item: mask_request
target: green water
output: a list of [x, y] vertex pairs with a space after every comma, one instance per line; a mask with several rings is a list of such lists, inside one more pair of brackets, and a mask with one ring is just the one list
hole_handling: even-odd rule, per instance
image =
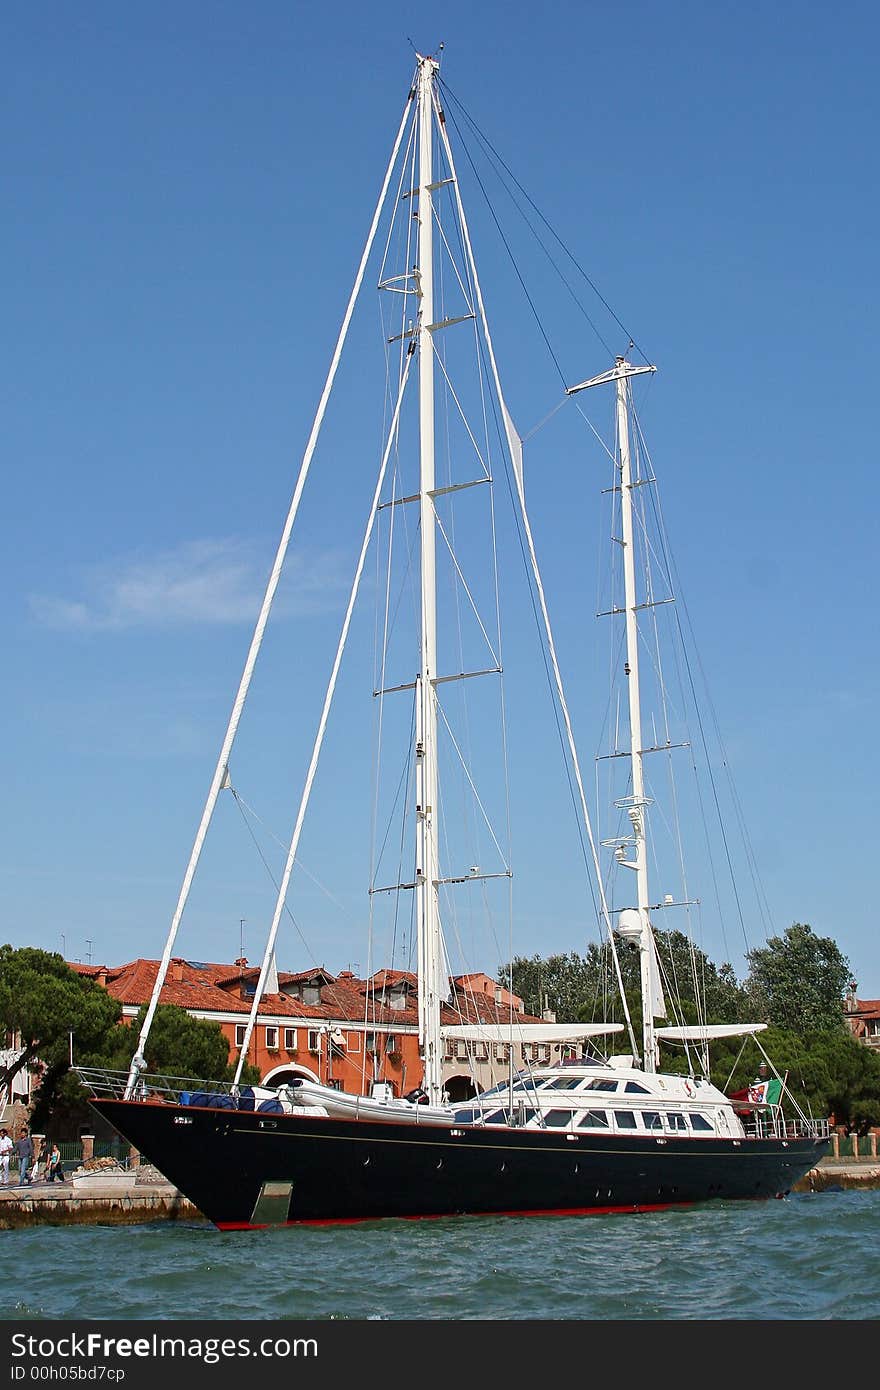
[[867, 1252], [880, 1250], [880, 1192], [831, 1191], [766, 1202], [721, 1203], [653, 1214], [581, 1217], [479, 1218], [379, 1222], [339, 1227], [306, 1227], [260, 1232], [222, 1233], [201, 1224], [163, 1223], [126, 1227], [42, 1227], [2, 1234], [4, 1266], [16, 1274], [0, 1284], [0, 1315], [4, 1319], [416, 1320], [641, 1319], [876, 1319], [880, 1314], [880, 1263]]

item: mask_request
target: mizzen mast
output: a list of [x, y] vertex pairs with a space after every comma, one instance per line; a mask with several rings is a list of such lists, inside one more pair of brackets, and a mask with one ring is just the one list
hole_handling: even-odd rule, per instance
[[[659, 1069], [659, 1046], [654, 1027], [655, 1018], [665, 1016], [665, 1007], [649, 913], [646, 825], [646, 811], [649, 804], [644, 785], [639, 669], [638, 598], [636, 583], [632, 493], [633, 485], [629, 431], [630, 377], [657, 370], [652, 365], [635, 365], [618, 356], [613, 369], [567, 390], [569, 395], [597, 385], [614, 382], [616, 386], [617, 465], [621, 498], [621, 515], [626, 633], [626, 673], [630, 731], [631, 794], [617, 803], [628, 815], [632, 832], [625, 842], [617, 845], [615, 856], [619, 865], [635, 871], [637, 907], [624, 909], [619, 914], [617, 932], [622, 939], [632, 941], [639, 948], [643, 1025], [643, 1066], [646, 1071], [655, 1072]], [[632, 857], [627, 857], [627, 845], [631, 847]]]

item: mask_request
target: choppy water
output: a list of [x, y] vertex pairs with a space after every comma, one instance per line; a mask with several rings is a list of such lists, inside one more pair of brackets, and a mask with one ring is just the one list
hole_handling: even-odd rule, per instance
[[0, 1316], [4, 1319], [386, 1319], [390, 1320], [553, 1319], [876, 1319], [880, 1314], [880, 1191], [793, 1195], [784, 1201], [726, 1203], [654, 1214], [581, 1217], [479, 1218], [379, 1222], [340, 1227], [305, 1227], [263, 1232], [221, 1233], [208, 1226], [165, 1222], [133, 1227], [39, 1228], [2, 1234], [3, 1267], [14, 1274], [0, 1284]]

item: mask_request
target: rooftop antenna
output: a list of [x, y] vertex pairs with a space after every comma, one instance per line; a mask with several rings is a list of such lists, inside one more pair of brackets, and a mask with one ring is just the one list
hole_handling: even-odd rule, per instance
[[87, 956], [88, 964], [91, 965], [92, 961], [92, 949], [93, 943], [91, 939], [86, 939], [86, 944], [88, 948], [88, 952]]

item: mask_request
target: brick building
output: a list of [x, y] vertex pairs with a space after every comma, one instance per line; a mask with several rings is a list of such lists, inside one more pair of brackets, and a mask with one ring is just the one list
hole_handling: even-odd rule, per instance
[[[262, 1000], [246, 1058], [259, 1070], [261, 1081], [274, 1086], [300, 1075], [351, 1093], [366, 1093], [374, 1080], [388, 1081], [399, 1096], [422, 1083], [422, 1063], [419, 1052], [417, 978], [409, 972], [382, 970], [363, 980], [346, 970], [334, 975], [321, 966], [300, 973], [272, 973]], [[242, 958], [230, 965], [173, 958], [162, 989], [159, 1003], [179, 1005], [196, 1017], [217, 1022], [229, 1043], [233, 1059], [242, 1045], [260, 971]], [[441, 1026], [541, 1022], [523, 1013], [523, 1001], [484, 974], [452, 978], [448, 1001], [441, 1006]], [[444, 1044], [444, 1082], [451, 1099], [462, 1099], [506, 1076], [511, 1060], [511, 1044], [449, 1039]], [[71, 969], [96, 981], [121, 1003], [124, 1020], [131, 1022], [151, 997], [160, 963], [139, 958], [117, 968], [72, 963]], [[513, 1066], [551, 1059], [551, 1043], [513, 1043]]]

